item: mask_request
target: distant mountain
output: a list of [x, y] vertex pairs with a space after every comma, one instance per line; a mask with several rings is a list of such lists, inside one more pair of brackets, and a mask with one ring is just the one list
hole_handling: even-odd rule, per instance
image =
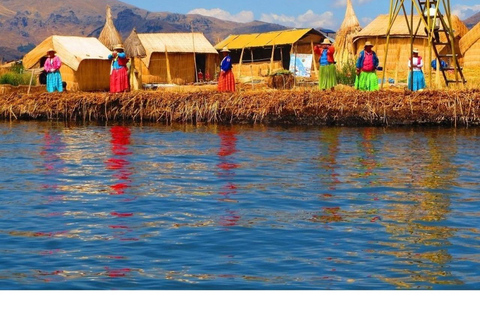
[[464, 21], [464, 22], [470, 30], [472, 28], [477, 24], [480, 23], [480, 12], [477, 13]]
[[239, 23], [198, 15], [189, 15], [164, 12], [150, 12], [116, 0], [33, 0], [2, 0], [0, 4], [0, 58], [6, 61], [20, 58], [43, 40], [52, 35], [99, 36], [105, 22], [106, 5], [111, 6], [116, 27], [125, 39], [135, 26], [138, 33], [157, 32], [188, 32], [193, 31], [202, 32], [214, 45], [230, 34], [262, 32], [287, 29], [284, 26], [257, 21], [246, 23]]

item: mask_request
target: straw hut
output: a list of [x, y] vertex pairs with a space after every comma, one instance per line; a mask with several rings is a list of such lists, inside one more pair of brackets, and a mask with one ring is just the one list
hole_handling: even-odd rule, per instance
[[476, 67], [480, 67], [480, 23], [476, 24], [467, 34], [462, 37], [459, 43], [460, 51], [463, 57], [463, 66], [467, 68]]
[[[322, 33], [314, 29], [294, 29], [292, 30], [286, 30], [261, 33], [234, 35], [229, 36], [214, 47], [218, 50], [222, 50], [225, 46], [230, 50], [235, 72], [238, 77], [245, 76], [266, 76], [277, 70], [282, 69], [288, 70], [290, 65], [290, 54], [313, 54], [313, 46], [323, 41], [327, 37]], [[316, 75], [317, 65], [313, 59], [311, 71]]]
[[354, 11], [353, 6], [351, 0], [347, 0], [347, 4], [345, 16], [344, 20], [340, 28], [337, 33], [335, 40], [335, 45], [336, 49], [335, 58], [337, 63], [337, 67], [341, 68], [345, 64], [350, 61], [355, 61], [355, 54], [353, 42], [354, 37], [362, 30], [357, 17]]
[[53, 48], [62, 61], [62, 66], [60, 70], [63, 80], [67, 85], [67, 90], [74, 91], [103, 91], [109, 89], [110, 65], [108, 58], [110, 52], [98, 39], [91, 37], [51, 36], [45, 40], [23, 57], [23, 64], [26, 69], [39, 68], [43, 67], [46, 60], [46, 54], [49, 49]]
[[[125, 41], [124, 45], [126, 54], [131, 59], [130, 76], [130, 82], [132, 90], [137, 90], [142, 88], [142, 70], [141, 59], [147, 57], [147, 54], [145, 49], [141, 42], [141, 41], [135, 28], [134, 28], [129, 36]], [[136, 67], [138, 64], [138, 68]]]
[[181, 84], [192, 83], [196, 81], [198, 71], [209, 74], [213, 77], [218, 63], [218, 53], [215, 49], [202, 33], [159, 33], [145, 34], [139, 33], [135, 35], [145, 50], [146, 57], [142, 58], [141, 66], [135, 65], [136, 71], [142, 73], [142, 83], [168, 83]]
[[[411, 39], [409, 29], [405, 18], [398, 16], [391, 29], [387, 64], [383, 66], [387, 71], [392, 70], [406, 72], [408, 69], [408, 63], [411, 53]], [[389, 14], [379, 16], [375, 19], [354, 37], [354, 48], [357, 55], [363, 49], [365, 42], [370, 41], [375, 45], [374, 50], [379, 57], [381, 64], [383, 64], [385, 54], [387, 35], [386, 35], [389, 23]], [[414, 15], [413, 20], [413, 26], [416, 28], [420, 24], [420, 28], [413, 44], [414, 47], [419, 49], [420, 55], [426, 59], [430, 56], [429, 51], [428, 39], [425, 32], [419, 15]], [[462, 21], [456, 16], [452, 15], [451, 17], [457, 45], [456, 52], [459, 52], [458, 43], [461, 37], [467, 33], [468, 29]], [[445, 40], [445, 35], [441, 33], [441, 37]], [[440, 52], [446, 51], [440, 47]], [[427, 62], [426, 65], [431, 65]]]
[[120, 34], [114, 25], [110, 6], [107, 6], [106, 11], [106, 20], [105, 25], [100, 34], [98, 39], [102, 43], [110, 50], [112, 51], [114, 46], [122, 43], [122, 38]]

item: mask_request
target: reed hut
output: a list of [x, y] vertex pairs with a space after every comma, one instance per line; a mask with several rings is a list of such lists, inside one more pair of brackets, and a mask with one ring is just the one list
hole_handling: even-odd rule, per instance
[[110, 6], [106, 6], [106, 20], [105, 25], [100, 34], [98, 40], [103, 44], [110, 50], [113, 51], [113, 47], [118, 44], [122, 44], [122, 38], [115, 26], [113, 20]]
[[[322, 33], [314, 29], [294, 29], [261, 33], [231, 35], [214, 46], [218, 50], [222, 50], [225, 46], [230, 50], [234, 68], [237, 77], [248, 76], [266, 76], [280, 69], [289, 69], [290, 61], [290, 54], [313, 54], [313, 46], [323, 41], [327, 37]], [[314, 58], [311, 69], [314, 76], [316, 76], [317, 65]]]
[[218, 53], [212, 45], [202, 33], [138, 33], [136, 36], [146, 52], [146, 57], [142, 58], [140, 66], [136, 65], [135, 67], [138, 72], [142, 74], [142, 82], [146, 84], [153, 83], [166, 83], [183, 84], [196, 82], [198, 72], [209, 74], [212, 78], [215, 73], [219, 58]]
[[45, 40], [23, 57], [23, 64], [26, 69], [42, 68], [46, 60], [46, 54], [48, 49], [53, 48], [62, 61], [62, 66], [60, 70], [63, 80], [67, 85], [67, 90], [72, 91], [103, 91], [109, 89], [110, 73], [110, 61], [107, 59], [110, 52], [98, 39], [91, 37], [51, 36]]
[[354, 61], [356, 57], [354, 48], [353, 39], [362, 29], [360, 25], [357, 17], [354, 11], [353, 5], [351, 0], [347, 0], [347, 4], [345, 16], [341, 26], [336, 35], [335, 42], [335, 50], [336, 48], [335, 59], [339, 68], [340, 68], [350, 61]]
[[460, 51], [463, 57], [463, 65], [465, 68], [480, 67], [480, 23], [476, 24], [470, 31], [461, 38], [459, 43]]
[[141, 42], [135, 27], [129, 36], [125, 41], [124, 45], [127, 56], [130, 57], [131, 66], [130, 67], [130, 79], [131, 89], [136, 90], [141, 89], [143, 84], [142, 79], [142, 63], [141, 59], [147, 57], [147, 54], [145, 49]]
[[[408, 63], [411, 53], [411, 38], [409, 29], [405, 18], [398, 16], [393, 25], [390, 34], [389, 50], [386, 65], [381, 67], [386, 68], [387, 72], [394, 70], [404, 72], [408, 72]], [[387, 37], [386, 33], [389, 25], [389, 15], [385, 14], [377, 17], [354, 37], [354, 49], [357, 54], [362, 51], [366, 42], [369, 41], [374, 45], [374, 50], [379, 58], [382, 65], [385, 54]], [[428, 39], [419, 15], [414, 15], [413, 20], [414, 30], [420, 23], [420, 28], [413, 44], [414, 47], [419, 49], [420, 55], [427, 59], [430, 57]], [[456, 16], [452, 15], [451, 17], [456, 40], [456, 52], [459, 52], [458, 43], [461, 37], [467, 33], [468, 29], [462, 21]], [[440, 52], [446, 51], [446, 49], [439, 47]], [[441, 37], [446, 41], [445, 35], [441, 33]], [[433, 59], [435, 54], [432, 54]], [[431, 65], [427, 62], [426, 65]]]

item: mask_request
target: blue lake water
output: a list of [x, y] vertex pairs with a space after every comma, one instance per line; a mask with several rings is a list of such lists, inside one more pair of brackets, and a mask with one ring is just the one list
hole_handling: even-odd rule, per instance
[[78, 125], [44, 122], [1, 122], [0, 127], [0, 289], [95, 289], [149, 290], [190, 289], [480, 289], [480, 129], [410, 128], [294, 128], [255, 126]]

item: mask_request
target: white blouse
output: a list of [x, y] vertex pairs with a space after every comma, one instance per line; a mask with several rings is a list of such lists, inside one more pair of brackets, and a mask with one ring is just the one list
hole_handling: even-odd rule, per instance
[[[413, 71], [421, 71], [423, 66], [424, 66], [424, 62], [423, 59], [419, 59], [418, 57], [413, 57], [413, 64], [418, 66], [414, 66], [413, 69]], [[409, 70], [411, 66], [411, 61], [409, 59], [408, 64]], [[418, 64], [419, 60], [421, 60], [419, 66]]]

